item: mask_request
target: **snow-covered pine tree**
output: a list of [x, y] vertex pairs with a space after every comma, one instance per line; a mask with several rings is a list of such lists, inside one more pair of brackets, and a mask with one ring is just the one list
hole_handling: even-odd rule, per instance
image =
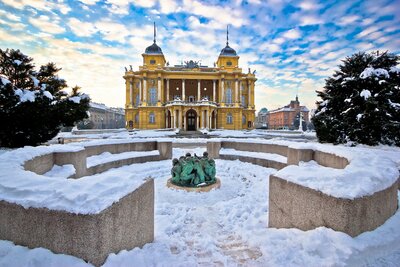
[[358, 53], [346, 58], [332, 77], [326, 79], [325, 90], [317, 92], [322, 101], [317, 102], [318, 108], [312, 120], [314, 124], [319, 142], [342, 143], [352, 142], [371, 145], [386, 144], [400, 146], [400, 79], [399, 56], [386, 52], [382, 53], [378, 51], [371, 53]]
[[36, 72], [31, 58], [25, 55], [18, 50], [9, 49], [0, 51], [0, 146], [9, 147], [19, 147], [27, 145], [37, 145], [54, 137], [59, 131], [61, 127], [74, 125], [77, 122], [87, 117], [87, 111], [89, 107], [90, 98], [86, 95], [79, 92], [79, 87], [74, 87], [70, 94], [64, 91], [67, 87], [66, 81], [57, 76], [59, 70], [53, 62], [40, 67]]

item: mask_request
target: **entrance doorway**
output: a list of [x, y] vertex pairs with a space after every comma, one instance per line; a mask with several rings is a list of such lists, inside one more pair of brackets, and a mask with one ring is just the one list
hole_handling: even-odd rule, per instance
[[195, 131], [196, 129], [197, 118], [197, 114], [196, 111], [193, 110], [189, 110], [187, 113], [187, 131]]

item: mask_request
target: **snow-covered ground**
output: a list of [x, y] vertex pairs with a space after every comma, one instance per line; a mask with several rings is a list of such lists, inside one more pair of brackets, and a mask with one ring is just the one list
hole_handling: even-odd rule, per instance
[[[346, 266], [399, 266], [400, 258], [400, 210], [383, 225], [374, 231], [364, 233], [355, 238], [323, 227], [306, 232], [295, 229], [276, 229], [268, 228], [268, 176], [276, 170], [237, 161], [216, 160], [217, 168], [217, 175], [221, 180], [221, 188], [207, 193], [198, 193], [174, 190], [166, 187], [167, 180], [170, 176], [171, 160], [132, 165], [110, 170], [92, 177], [100, 180], [110, 176], [130, 176], [133, 172], [137, 180], [151, 176], [155, 178], [155, 241], [143, 247], [110, 255], [103, 266]], [[85, 262], [75, 257], [57, 254], [43, 248], [31, 249], [15, 245], [8, 241], [0, 241], [0, 266], [89, 266]], [[201, 154], [206, 148], [187, 149], [177, 147], [173, 152], [176, 158], [188, 152]], [[400, 151], [388, 149], [395, 156]]]

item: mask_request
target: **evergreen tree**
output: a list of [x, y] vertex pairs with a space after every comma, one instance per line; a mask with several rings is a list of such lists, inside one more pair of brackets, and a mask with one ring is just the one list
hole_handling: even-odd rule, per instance
[[332, 77], [326, 79], [325, 90], [317, 92], [322, 101], [317, 102], [318, 108], [312, 120], [316, 130], [317, 136], [321, 142], [340, 143], [352, 142], [371, 145], [386, 144], [400, 146], [400, 70], [398, 66], [400, 57], [390, 53], [377, 53], [358, 53], [346, 58]]
[[67, 88], [67, 82], [56, 75], [61, 70], [53, 63], [49, 63], [43, 66], [36, 72], [31, 58], [23, 54], [18, 50], [9, 49], [5, 50], [0, 50], [0, 132], [0, 146], [9, 147], [19, 147], [27, 145], [37, 145], [43, 142], [47, 141], [56, 136], [60, 129], [65, 126], [72, 126], [77, 122], [87, 117], [87, 111], [89, 107], [90, 98], [86, 95], [79, 92], [79, 87], [75, 86], [70, 94], [63, 90]]

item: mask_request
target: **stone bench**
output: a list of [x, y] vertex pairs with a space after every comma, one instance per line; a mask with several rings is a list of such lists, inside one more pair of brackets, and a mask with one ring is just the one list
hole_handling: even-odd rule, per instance
[[[5, 173], [0, 175], [0, 240], [11, 240], [16, 244], [31, 248], [42, 247], [49, 249], [54, 252], [76, 256], [97, 266], [102, 265], [110, 253], [117, 253], [122, 250], [129, 250], [153, 241], [154, 237], [154, 182], [151, 178], [144, 180], [135, 180], [134, 176], [117, 178], [114, 184], [107, 180], [105, 185], [98, 186], [100, 182], [86, 178], [80, 179], [56, 179], [40, 175], [51, 169], [54, 164], [73, 164], [77, 172], [77, 177], [101, 172], [114, 167], [118, 167], [128, 164], [167, 159], [172, 158], [172, 142], [142, 142], [140, 143], [125, 143], [97, 145], [81, 147], [69, 145], [19, 149], [0, 156], [0, 167]], [[113, 161], [86, 168], [86, 156], [98, 153], [128, 151], [132, 149], [143, 151], [158, 149], [158, 156], [146, 156]], [[102, 192], [108, 193], [107, 197], [102, 200]], [[7, 158], [15, 158], [13, 162], [5, 162]], [[75, 188], [85, 188], [77, 193]], [[102, 187], [103, 191], [95, 192]], [[29, 152], [24, 155], [24, 149]]]
[[[267, 163], [249, 153], [245, 156], [220, 153], [222, 148], [232, 148], [241, 151], [257, 152], [278, 154], [287, 157], [287, 164], [281, 167], [275, 164], [276, 169], [281, 170], [269, 177], [269, 227], [282, 228], [297, 228], [303, 230], [309, 230], [323, 226], [347, 233], [351, 236], [356, 236], [364, 232], [373, 230], [382, 224], [396, 212], [397, 208], [398, 172], [395, 164], [384, 159], [378, 159], [371, 154], [365, 159], [360, 159], [361, 155], [354, 154], [351, 160], [343, 156], [339, 156], [324, 150], [324, 146], [312, 144], [308, 145], [285, 144], [279, 141], [278, 144], [266, 143], [231, 141], [209, 141], [206, 146], [211, 157], [225, 159], [237, 159], [266, 167], [272, 167], [271, 163]], [[335, 175], [342, 175], [346, 176], [345, 172], [357, 174], [356, 168], [365, 167], [365, 177], [354, 177], [367, 184], [372, 183], [373, 175], [380, 177], [388, 176], [388, 180], [380, 179], [381, 185], [379, 189], [348, 196], [333, 192], [323, 192], [315, 188], [310, 188], [306, 182], [301, 182], [302, 178], [312, 177], [319, 174], [310, 173], [307, 168], [297, 165], [314, 160], [318, 165], [315, 170], [326, 170], [326, 183], [336, 179]], [[387, 163], [381, 171], [381, 165], [385, 162]], [[336, 186], [337, 191], [341, 190], [340, 186]], [[301, 179], [296, 179], [296, 174]], [[352, 148], [346, 148], [349, 152]], [[367, 173], [370, 169], [372, 174]]]

